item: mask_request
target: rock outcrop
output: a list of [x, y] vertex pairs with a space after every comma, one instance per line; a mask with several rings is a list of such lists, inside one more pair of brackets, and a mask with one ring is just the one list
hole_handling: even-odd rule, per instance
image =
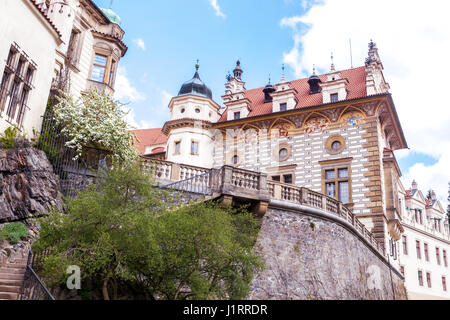
[[0, 223], [10, 222], [43, 215], [48, 212], [48, 209], [53, 206], [62, 208], [63, 204], [58, 175], [54, 174], [53, 169], [44, 152], [33, 148], [30, 143], [26, 140], [19, 138], [16, 141], [16, 148], [12, 149], [6, 150], [0, 148]]

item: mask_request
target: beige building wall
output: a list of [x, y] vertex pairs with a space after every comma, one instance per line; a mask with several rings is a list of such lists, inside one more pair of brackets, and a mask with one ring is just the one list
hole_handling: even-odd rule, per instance
[[[1, 76], [3, 79], [3, 72], [10, 49], [13, 44], [17, 44], [19, 53], [27, 56], [27, 60], [32, 61], [35, 65], [35, 71], [32, 82], [33, 87], [29, 95], [27, 106], [30, 108], [26, 110], [23, 122], [24, 132], [31, 138], [33, 134], [33, 129], [39, 130], [42, 122], [41, 117], [45, 110], [53, 76], [56, 56], [55, 50], [59, 42], [59, 36], [49, 23], [29, 0], [1, 0], [0, 5], [0, 66]], [[11, 125], [17, 124], [16, 120], [7, 119], [6, 110], [9, 106], [5, 106], [0, 115], [0, 131], [2, 132]]]

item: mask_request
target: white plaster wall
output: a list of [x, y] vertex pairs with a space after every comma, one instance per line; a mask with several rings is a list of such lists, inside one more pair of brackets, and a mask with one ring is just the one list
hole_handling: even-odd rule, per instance
[[[54, 35], [52, 29], [40, 14], [39, 12], [33, 10], [28, 0], [1, 0], [0, 5], [0, 77], [2, 77], [5, 64], [12, 43], [16, 42], [25, 53], [38, 65], [34, 75], [33, 84], [34, 88], [30, 93], [27, 104], [30, 108], [25, 115], [23, 125], [25, 133], [31, 138], [33, 129], [40, 130], [42, 121], [41, 117], [45, 111], [49, 94], [55, 66], [57, 40]], [[5, 111], [4, 109], [0, 122], [0, 132], [12, 125], [5, 120]]]
[[[215, 107], [213, 107], [212, 103], [206, 100], [201, 99], [197, 99], [194, 97], [185, 98], [181, 97], [178, 97], [173, 100], [173, 104], [171, 107], [171, 111], [170, 120], [176, 120], [186, 118], [202, 120], [213, 122], [217, 122], [220, 117]], [[196, 113], [196, 108], [200, 109], [200, 113]], [[182, 109], [186, 109], [184, 113], [181, 112]]]
[[[423, 233], [417, 231], [409, 227], [404, 224], [405, 234], [407, 238], [408, 254], [404, 254], [401, 242], [399, 242], [400, 248], [399, 262], [405, 269], [405, 283], [411, 299], [435, 299], [439, 298], [446, 299], [450, 299], [450, 248], [450, 243], [438, 240]], [[416, 248], [416, 240], [419, 240], [421, 245], [421, 259], [417, 259]], [[424, 247], [424, 243], [428, 243], [429, 261], [425, 261]], [[426, 275], [427, 271], [431, 273], [432, 288], [428, 288]], [[440, 248], [441, 265], [437, 265], [436, 254], [436, 247]], [[447, 255], [448, 267], [444, 267], [443, 255], [442, 250], [447, 250]], [[423, 286], [419, 286], [418, 270], [422, 270], [423, 274]], [[442, 276], [446, 276], [447, 288], [447, 292], [443, 291], [442, 282]]]
[[[169, 134], [167, 146], [167, 160], [176, 163], [201, 167], [208, 168], [213, 168], [214, 160], [212, 156], [214, 150], [214, 146], [212, 138], [213, 134], [213, 130], [205, 130], [201, 128], [197, 128], [183, 128], [173, 129]], [[199, 155], [191, 155], [191, 140], [199, 141]], [[180, 155], [175, 154], [175, 141], [181, 141]]]

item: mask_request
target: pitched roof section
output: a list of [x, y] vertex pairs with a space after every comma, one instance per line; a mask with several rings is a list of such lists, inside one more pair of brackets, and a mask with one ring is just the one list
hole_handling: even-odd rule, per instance
[[[347, 100], [366, 97], [367, 96], [366, 81], [366, 75], [365, 66], [340, 71], [342, 78], [347, 78], [349, 83], [347, 87], [348, 93]], [[302, 79], [296, 80], [290, 82], [292, 87], [297, 90], [296, 98], [298, 102], [296, 109], [319, 105], [323, 105], [323, 99], [321, 93], [310, 95], [310, 88], [308, 82], [309, 78]], [[263, 91], [264, 87], [248, 90], [243, 98], [250, 99], [252, 111], [249, 113], [248, 117], [253, 117], [272, 113], [273, 107], [273, 103], [264, 103], [264, 95]], [[218, 122], [223, 122], [227, 121], [227, 112], [226, 110]], [[320, 75], [319, 77], [322, 82], [326, 82], [328, 76], [324, 75]]]
[[57, 33], [60, 39], [62, 36], [61, 32], [59, 30], [53, 22], [49, 17], [46, 10], [44, 10], [43, 3], [37, 3], [37, 1], [35, 0], [30, 0], [30, 1], [38, 10], [47, 21], [56, 33]]
[[161, 128], [156, 128], [154, 129], [150, 129], [132, 130], [131, 132], [135, 135], [138, 140], [135, 144], [136, 148], [140, 154], [144, 154], [146, 150], [145, 150], [147, 146], [151, 146], [163, 144], [167, 143], [168, 137], [163, 133]]

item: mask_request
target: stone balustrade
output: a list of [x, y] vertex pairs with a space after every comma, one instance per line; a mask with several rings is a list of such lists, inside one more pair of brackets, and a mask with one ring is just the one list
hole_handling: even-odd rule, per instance
[[305, 206], [319, 209], [337, 216], [354, 226], [357, 231], [367, 240], [384, 256], [384, 250], [382, 245], [377, 241], [373, 235], [356, 217], [352, 212], [339, 201], [335, 199], [303, 187], [299, 187], [274, 181], [267, 181], [268, 191], [270, 199], [286, 201]]
[[267, 175], [230, 166], [224, 166], [220, 170], [216, 169], [220, 174], [220, 178], [216, 177], [217, 175], [207, 175], [213, 170], [185, 165], [181, 165], [166, 161], [153, 159], [145, 159], [144, 166], [147, 170], [151, 170], [158, 180], [170, 181], [174, 182], [179, 181], [186, 181], [194, 187], [200, 185], [211, 188], [212, 181], [196, 181], [199, 179], [210, 179], [214, 176], [216, 183], [213, 189], [221, 194], [227, 204], [231, 204], [233, 198], [241, 198], [251, 200], [258, 201], [258, 205], [256, 210], [261, 216], [265, 211], [271, 199], [280, 200], [321, 210], [339, 217], [351, 225], [370, 243], [384, 256], [384, 247], [377, 241], [373, 235], [356, 217], [344, 204], [335, 199], [303, 187], [267, 180]]

